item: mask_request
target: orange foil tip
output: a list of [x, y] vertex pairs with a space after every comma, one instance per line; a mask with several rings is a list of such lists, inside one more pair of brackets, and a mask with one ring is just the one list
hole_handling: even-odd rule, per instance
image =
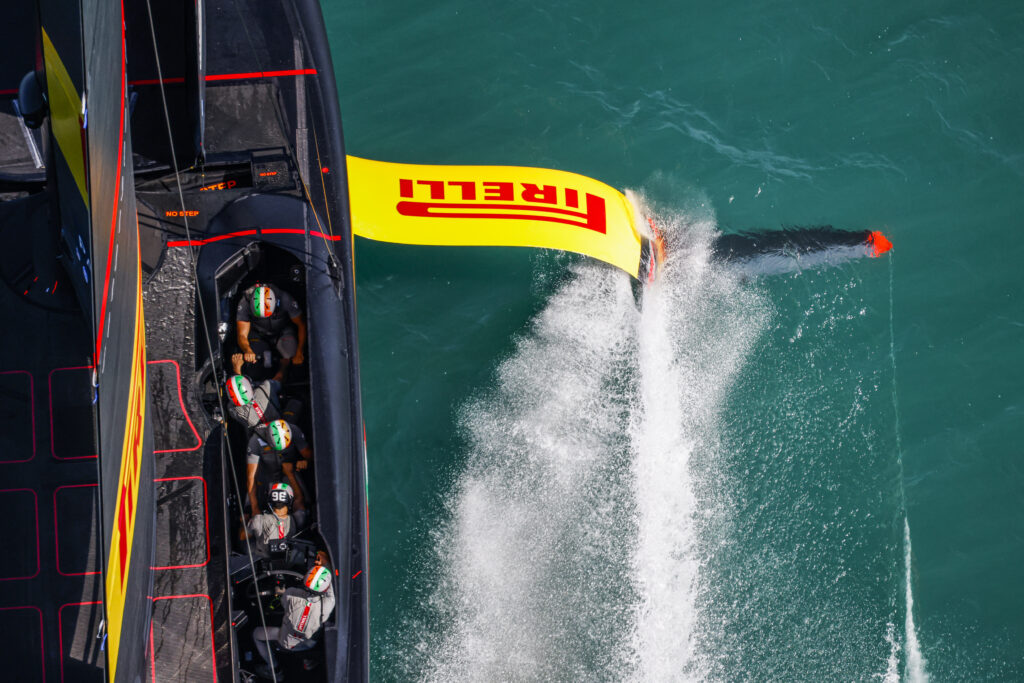
[[648, 222], [653, 232], [655, 238], [654, 242], [655, 246], [655, 253], [658, 265], [664, 264], [666, 257], [666, 249], [664, 237], [652, 218], [648, 218]]
[[871, 231], [868, 236], [867, 241], [869, 248], [870, 256], [877, 257], [891, 250], [893, 245], [890, 240], [883, 235], [880, 231]]

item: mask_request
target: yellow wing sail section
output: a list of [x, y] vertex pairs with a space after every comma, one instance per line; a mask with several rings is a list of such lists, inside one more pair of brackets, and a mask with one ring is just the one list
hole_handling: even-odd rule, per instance
[[374, 240], [408, 244], [462, 246], [518, 246], [548, 248], [581, 253], [614, 265], [637, 278], [640, 269], [642, 241], [632, 206], [622, 193], [596, 180], [568, 172], [528, 167], [411, 165], [373, 161], [350, 156], [347, 160], [350, 205], [354, 234]]

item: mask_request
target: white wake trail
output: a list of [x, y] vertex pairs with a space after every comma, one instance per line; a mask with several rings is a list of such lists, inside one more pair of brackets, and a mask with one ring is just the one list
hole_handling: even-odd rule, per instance
[[676, 231], [672, 260], [659, 281], [645, 290], [638, 337], [640, 396], [633, 417], [631, 437], [633, 479], [638, 531], [632, 560], [637, 596], [631, 638], [631, 681], [705, 680], [709, 674], [696, 629], [699, 622], [698, 586], [702, 564], [702, 546], [697, 521], [701, 514], [699, 494], [703, 487], [716, 487], [720, 482], [702, 481], [694, 472], [692, 459], [695, 453], [715, 451], [719, 434], [718, 420], [723, 402], [766, 319], [766, 306], [751, 290], [741, 287], [736, 277], [711, 264], [712, 224], [667, 224], [670, 240]]
[[913, 603], [911, 561], [912, 551], [909, 522], [905, 517], [904, 522], [905, 584], [905, 600], [906, 680], [910, 683], [928, 683], [929, 677], [926, 668], [926, 661], [922, 653], [913, 616]]
[[710, 263], [712, 226], [662, 220], [669, 230], [685, 231], [660, 281], [644, 295], [638, 311], [628, 277], [597, 264], [579, 263], [500, 366], [491, 389], [462, 408], [459, 423], [468, 445], [467, 460], [446, 501], [446, 521], [434, 534], [436, 588], [429, 597], [429, 616], [412, 645], [411, 663], [400, 665], [410, 677], [431, 681], [532, 681], [536, 680], [643, 681], [701, 680], [707, 671], [696, 634], [701, 553], [697, 524], [700, 487], [720, 484], [696, 480], [690, 457], [716, 448], [718, 416], [736, 374], [765, 323], [766, 307], [756, 294]]

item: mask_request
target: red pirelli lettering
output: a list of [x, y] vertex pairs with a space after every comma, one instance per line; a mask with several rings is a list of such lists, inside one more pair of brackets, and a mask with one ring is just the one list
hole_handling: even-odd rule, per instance
[[128, 487], [122, 485], [120, 500], [120, 509], [118, 515], [117, 525], [119, 536], [118, 550], [119, 568], [120, 577], [123, 583], [126, 573], [126, 569], [128, 549], [128, 527], [126, 511], [126, 497], [128, 494]]
[[494, 181], [419, 180], [404, 178], [399, 180], [399, 199], [395, 207], [400, 215], [427, 218], [464, 218], [547, 221], [586, 228], [604, 234], [607, 229], [607, 216], [605, 198], [585, 192], [582, 210], [579, 190], [548, 185]]
[[444, 181], [434, 180], [419, 180], [416, 184], [428, 186], [430, 190], [430, 199], [445, 199]]
[[507, 201], [514, 201], [514, 185], [510, 182], [484, 182], [482, 184], [484, 191], [484, 200]]
[[557, 187], [550, 185], [539, 186], [535, 184], [525, 183], [523, 185], [522, 198], [524, 201], [551, 204], [557, 204], [558, 200]]
[[607, 230], [605, 202], [603, 198], [588, 193], [585, 212], [540, 205], [505, 204], [499, 203], [444, 203], [401, 201], [395, 207], [400, 215], [425, 218], [466, 218], [508, 220], [527, 220], [558, 223], [587, 229], [604, 234]]
[[464, 201], [472, 201], [476, 199], [476, 183], [472, 181], [448, 181], [448, 185], [460, 188], [461, 190], [461, 199]]

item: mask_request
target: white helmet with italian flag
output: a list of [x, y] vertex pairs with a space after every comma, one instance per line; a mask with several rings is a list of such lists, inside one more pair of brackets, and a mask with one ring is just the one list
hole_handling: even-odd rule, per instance
[[286, 450], [291, 444], [292, 438], [291, 428], [285, 420], [277, 419], [268, 423], [267, 430], [269, 441], [275, 450], [280, 451]]
[[234, 406], [243, 406], [250, 405], [253, 400], [253, 389], [250, 380], [242, 375], [233, 375], [228, 378], [226, 384], [226, 391]]
[[258, 285], [253, 289], [252, 304], [253, 314], [259, 318], [267, 318], [273, 315], [277, 304], [276, 296], [272, 288], [267, 285]]
[[318, 565], [313, 567], [306, 576], [304, 583], [307, 589], [316, 593], [322, 593], [328, 589], [331, 583], [331, 572], [327, 567]]

